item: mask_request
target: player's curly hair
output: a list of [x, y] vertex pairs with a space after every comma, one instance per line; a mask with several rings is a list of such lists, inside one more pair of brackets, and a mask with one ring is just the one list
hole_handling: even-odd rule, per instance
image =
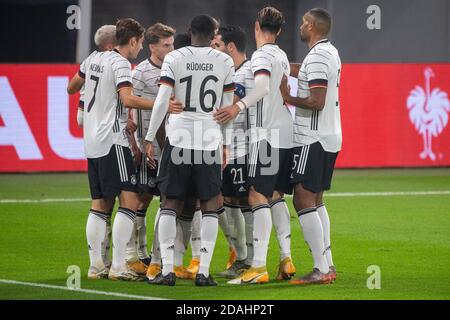
[[285, 22], [284, 16], [280, 11], [273, 7], [267, 6], [262, 9], [258, 12], [257, 19], [258, 22], [262, 31], [277, 34]]
[[118, 45], [127, 45], [131, 38], [135, 37], [139, 40], [143, 35], [145, 30], [138, 21], [131, 18], [124, 18], [117, 21], [116, 26], [116, 36]]

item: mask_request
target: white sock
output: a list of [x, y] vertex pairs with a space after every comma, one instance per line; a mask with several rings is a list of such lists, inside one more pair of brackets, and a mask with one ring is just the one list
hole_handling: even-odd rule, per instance
[[234, 222], [234, 226], [235, 232], [233, 236], [233, 241], [235, 249], [236, 249], [237, 257], [236, 259], [239, 261], [245, 260], [247, 257], [246, 234], [246, 229], [245, 220], [240, 207], [231, 205], [225, 207], [227, 213], [227, 218], [231, 218]]
[[174, 210], [166, 209], [161, 209], [160, 213], [159, 226], [158, 230], [161, 256], [162, 264], [162, 272], [163, 276], [173, 272], [174, 260], [174, 245], [176, 234], [176, 213]]
[[155, 219], [154, 228], [154, 232], [152, 244], [151, 259], [151, 263], [157, 264], [161, 265], [161, 255], [159, 239], [159, 231], [158, 233], [159, 227], [160, 213], [161, 209], [159, 208], [156, 214]]
[[102, 256], [103, 262], [105, 266], [111, 266], [110, 247], [112, 236], [112, 228], [111, 221], [112, 211], [107, 214], [106, 226], [106, 230], [105, 237], [102, 243]]
[[135, 262], [139, 260], [137, 247], [137, 226], [136, 219], [133, 226], [133, 230], [131, 234], [131, 237], [127, 244], [126, 249], [126, 261], [129, 263]]
[[252, 208], [253, 214], [253, 240], [254, 252], [252, 264], [252, 267], [259, 267], [266, 266], [267, 254], [270, 237], [271, 233], [272, 225], [271, 212], [269, 204], [263, 204]]
[[202, 216], [201, 231], [201, 239], [200, 262], [199, 273], [204, 275], [205, 277], [209, 277], [209, 271], [210, 263], [212, 258], [217, 237], [218, 229], [218, 216], [216, 212], [209, 211], [211, 212], [204, 212]]
[[105, 238], [106, 233], [106, 229], [107, 219], [108, 215], [102, 212], [91, 209], [87, 219], [86, 228], [86, 236], [88, 244], [89, 253], [90, 261], [90, 266], [97, 268], [98, 270], [102, 270], [104, 268], [104, 264], [102, 254], [102, 245]]
[[246, 241], [247, 253], [246, 264], [251, 265], [252, 265], [253, 257], [254, 253], [252, 252], [254, 251], [253, 244], [253, 215], [252, 211], [250, 207], [245, 207], [247, 208], [242, 208], [242, 212], [245, 220], [245, 229]]
[[314, 264], [314, 268], [319, 269], [323, 273], [328, 273], [329, 269], [326, 259], [324, 251], [324, 239], [322, 225], [319, 216], [315, 207], [300, 210], [298, 213], [300, 225], [301, 225], [305, 241], [308, 245], [313, 256]]
[[127, 269], [126, 262], [126, 251], [127, 243], [130, 241], [134, 227], [135, 217], [135, 212], [129, 209], [120, 207], [119, 208], [116, 215], [114, 220], [112, 232], [113, 248], [113, 256], [112, 269], [118, 272], [124, 271]]
[[326, 208], [324, 204], [320, 205], [322, 206], [317, 207], [317, 210], [322, 224], [324, 237], [324, 241], [325, 253], [327, 261], [329, 267], [334, 266], [332, 258], [331, 246], [330, 233], [330, 222], [328, 213]]
[[224, 212], [220, 214], [219, 219], [219, 224], [222, 223], [227, 223], [228, 226], [227, 226], [226, 230], [222, 229], [224, 233], [224, 235], [227, 231], [228, 233], [227, 241], [232, 244], [232, 248], [236, 248], [237, 235], [235, 226], [235, 222], [233, 217], [231, 214], [231, 208], [225, 205], [224, 204], [223, 210]]
[[291, 238], [290, 217], [289, 210], [284, 199], [279, 199], [279, 200], [272, 202], [271, 205], [272, 220], [275, 228], [279, 245], [280, 253], [280, 261], [281, 261], [288, 257], [291, 257]]
[[147, 237], [146, 216], [146, 209], [142, 209], [137, 211], [136, 216], [137, 242], [137, 247], [139, 259], [145, 259], [149, 257], [147, 247]]
[[191, 233], [191, 245], [192, 257], [200, 258], [201, 240], [201, 228], [202, 214], [201, 210], [197, 210], [194, 214], [191, 227], [192, 232]]
[[218, 210], [218, 222], [227, 241], [229, 248], [235, 249], [233, 243], [231, 239], [231, 234], [229, 226], [228, 219], [227, 215], [223, 208], [222, 208]]
[[190, 237], [191, 237], [191, 222], [190, 218], [182, 216], [177, 219], [177, 227], [174, 250], [174, 266], [183, 266], [183, 260], [185, 252], [186, 252]]

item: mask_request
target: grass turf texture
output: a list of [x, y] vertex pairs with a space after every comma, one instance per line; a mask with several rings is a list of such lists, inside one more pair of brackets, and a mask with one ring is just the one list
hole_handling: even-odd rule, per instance
[[[178, 280], [175, 287], [156, 286], [145, 283], [116, 282], [105, 280], [87, 280], [88, 258], [85, 230], [89, 201], [61, 203], [0, 203], [0, 278], [28, 282], [65, 286], [68, 275], [65, 271], [69, 265], [79, 265], [82, 271], [81, 288], [95, 290], [172, 299], [397, 299], [450, 299], [450, 233], [450, 195], [445, 195], [393, 196], [325, 197], [332, 225], [332, 244], [334, 261], [338, 270], [338, 280], [334, 285], [299, 287], [275, 280], [278, 262], [278, 246], [274, 231], [271, 239], [267, 265], [271, 279], [270, 283], [262, 285], [233, 286], [225, 284], [225, 279], [214, 277], [219, 283], [219, 287], [197, 288], [192, 281]], [[381, 192], [450, 190], [450, 169], [400, 169], [396, 170], [336, 170], [332, 192]], [[86, 174], [2, 174], [0, 178], [0, 199], [89, 198], [89, 193]], [[0, 283], [0, 299], [121, 299], [116, 297]], [[292, 255], [299, 275], [309, 272], [312, 267], [312, 258], [305, 244], [290, 198], [288, 204], [291, 211]], [[227, 244], [220, 230], [211, 267], [212, 274], [223, 271], [228, 257]], [[381, 290], [369, 290], [365, 284], [369, 275], [366, 270], [371, 264], [381, 267]], [[151, 244], [153, 223], [157, 204], [154, 200], [148, 214], [148, 239]], [[185, 259], [185, 266], [189, 262], [190, 254], [188, 250]]]

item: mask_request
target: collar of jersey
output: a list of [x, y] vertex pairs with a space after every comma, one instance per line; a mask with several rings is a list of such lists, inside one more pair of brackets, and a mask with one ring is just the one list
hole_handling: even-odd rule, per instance
[[313, 48], [319, 44], [329, 42], [329, 40], [327, 39], [324, 39], [317, 41], [309, 50], [308, 52], [310, 52]]
[[149, 63], [153, 66], [159, 69], [161, 69], [161, 66], [159, 66], [152, 62], [150, 58], [148, 58]]
[[267, 45], [273, 45], [277, 46], [277, 44], [275, 43], [266, 43], [261, 46], [261, 47]]
[[235, 70], [236, 71], [242, 67], [248, 60], [249, 59], [245, 59]]

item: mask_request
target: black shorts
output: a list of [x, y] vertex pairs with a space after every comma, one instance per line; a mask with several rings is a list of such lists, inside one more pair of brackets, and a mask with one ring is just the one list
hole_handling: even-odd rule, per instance
[[222, 178], [221, 163], [219, 150], [215, 151], [208, 151], [185, 149], [171, 146], [167, 138], [161, 157], [160, 166], [157, 178], [157, 184], [161, 193], [168, 198], [173, 198], [183, 200], [188, 196], [194, 197], [204, 201], [208, 200], [220, 194], [221, 190]]
[[292, 194], [292, 186], [289, 181], [292, 155], [292, 149], [272, 148], [270, 144], [265, 139], [251, 144], [250, 149], [247, 184], [250, 188], [252, 185], [257, 192], [267, 197], [272, 197], [274, 190], [285, 194]]
[[330, 189], [333, 172], [338, 153], [334, 153], [325, 151], [319, 141], [312, 144], [294, 148], [292, 165], [291, 182], [294, 185], [301, 183], [304, 188], [314, 193], [318, 193], [322, 191]]
[[137, 178], [136, 169], [130, 148], [117, 145], [113, 145], [108, 155], [98, 158], [88, 158], [88, 174], [91, 196], [92, 199], [100, 199], [113, 198], [119, 195], [123, 191], [137, 192]]
[[158, 162], [156, 161], [157, 165], [155, 169], [150, 168], [147, 163], [147, 158], [145, 154], [141, 152], [141, 161], [140, 165], [138, 169], [138, 190], [140, 194], [147, 193], [152, 195], [159, 196], [160, 194], [159, 190], [156, 185], [156, 180], [158, 169]]
[[226, 197], [243, 198], [248, 196], [248, 188], [246, 183], [247, 177], [247, 172], [248, 160], [247, 155], [234, 160], [226, 166], [223, 172], [222, 191], [222, 195]]

